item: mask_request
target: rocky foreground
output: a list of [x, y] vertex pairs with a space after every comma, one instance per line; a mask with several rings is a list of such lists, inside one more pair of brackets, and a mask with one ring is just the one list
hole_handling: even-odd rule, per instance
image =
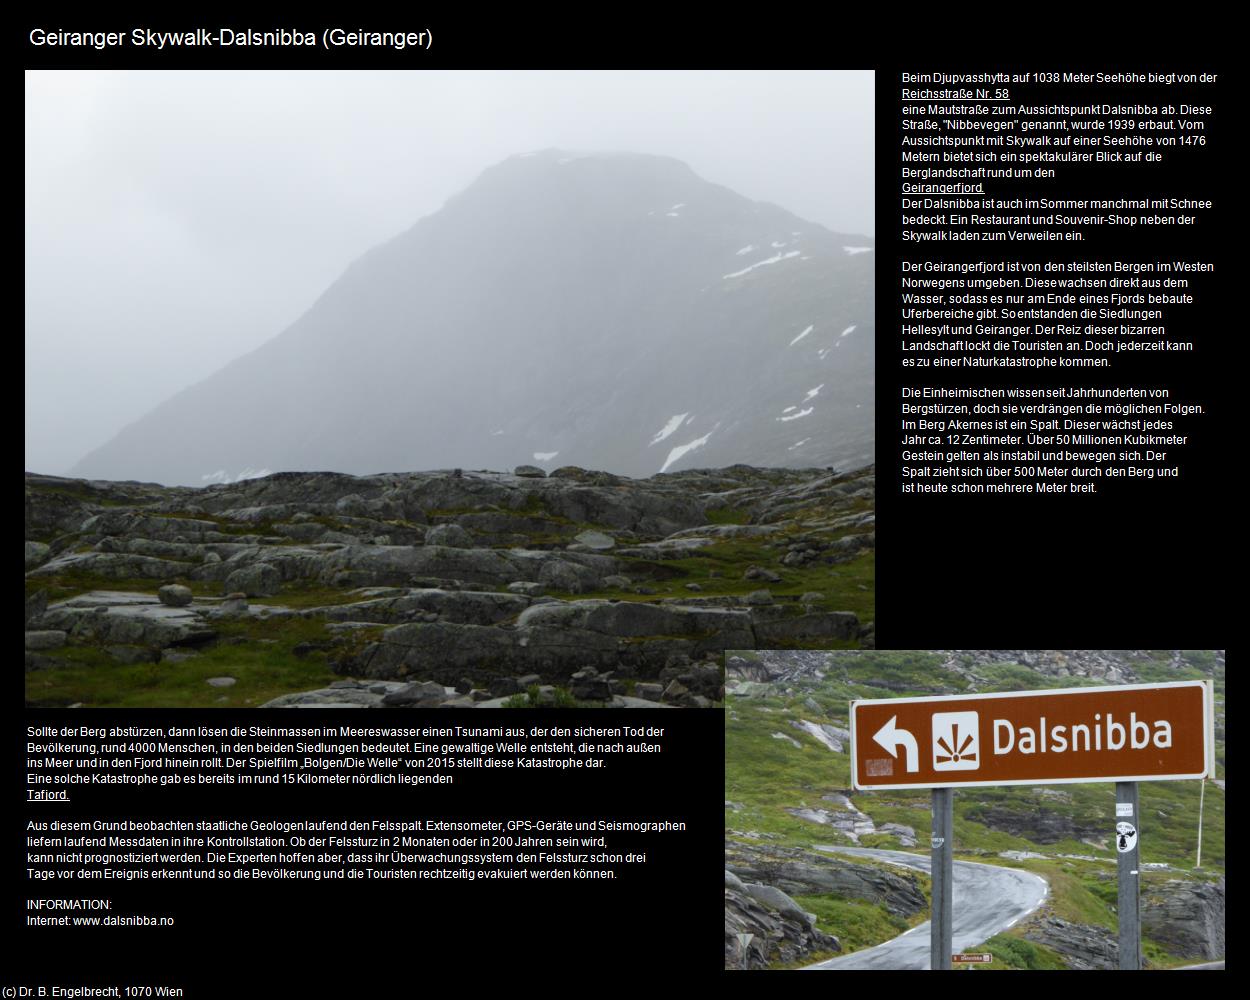
[[722, 656], [725, 649], [871, 646], [874, 475], [735, 467], [629, 479], [568, 466], [550, 473], [524, 465], [511, 473], [454, 471], [357, 477], [331, 473], [286, 473], [201, 489], [26, 475], [26, 678], [30, 704], [256, 704], [302, 706], [592, 704], [709, 707], [724, 699]]
[[880, 864], [858, 863], [805, 850], [765, 844], [751, 844], [731, 839], [726, 844], [725, 897], [725, 969], [757, 969], [809, 963], [819, 957], [829, 957], [843, 950], [840, 940], [818, 928], [816, 915], [806, 911], [795, 898], [829, 895], [868, 901], [904, 922], [928, 910], [928, 901], [916, 875], [904, 869], [889, 870]]

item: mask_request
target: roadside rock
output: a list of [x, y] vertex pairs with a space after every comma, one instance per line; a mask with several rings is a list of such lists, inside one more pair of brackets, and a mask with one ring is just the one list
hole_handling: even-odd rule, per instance
[[1098, 820], [1085, 820], [1042, 804], [1029, 808], [1018, 807], [1014, 808], [985, 804], [974, 804], [967, 809], [966, 817], [990, 828], [1025, 838], [1039, 844], [1051, 844], [1067, 839], [1079, 841], [1104, 836], [1106, 832], [1106, 823]]
[[1160, 886], [1150, 886], [1143, 891], [1141, 908], [1142, 930], [1144, 935], [1166, 946], [1167, 950], [1174, 954], [1200, 959], [1211, 960], [1225, 958], [1225, 924], [1226, 908], [1225, 879], [1222, 875], [1215, 884], [1185, 880], [1171, 880]]
[[926, 909], [928, 904], [917, 877], [903, 870], [888, 871], [876, 866], [858, 863], [796, 848], [728, 842], [726, 867], [741, 880], [769, 885], [791, 895], [833, 894], [843, 897], [864, 900], [881, 905], [896, 916], [909, 917]]
[[[726, 870], [725, 893], [725, 969], [766, 969], [772, 962], [794, 963], [815, 952], [837, 952], [841, 946], [836, 938], [817, 929], [812, 915], [807, 913], [784, 893], [766, 886], [745, 883]], [[751, 934], [750, 943], [743, 949], [739, 935]]]
[[1035, 918], [1024, 928], [1023, 937], [1052, 949], [1063, 955], [1070, 969], [1079, 970], [1104, 969], [1114, 969], [1118, 967], [1118, 940], [1113, 932], [1104, 927], [1071, 922], [1052, 916]]

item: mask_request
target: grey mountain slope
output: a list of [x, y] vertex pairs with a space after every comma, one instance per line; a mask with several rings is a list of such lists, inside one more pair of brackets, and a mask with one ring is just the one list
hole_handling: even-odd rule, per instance
[[169, 399], [76, 465], [74, 475], [197, 484], [216, 470], [333, 468], [351, 473], [443, 467], [498, 468], [535, 461], [549, 468], [572, 463], [632, 475], [733, 464], [859, 467], [872, 461], [873, 253], [846, 250], [872, 244], [863, 237], [843, 236], [708, 182], [674, 159], [626, 154], [587, 155], [546, 151], [507, 159], [408, 231], [360, 257], [293, 325], [261, 347]]

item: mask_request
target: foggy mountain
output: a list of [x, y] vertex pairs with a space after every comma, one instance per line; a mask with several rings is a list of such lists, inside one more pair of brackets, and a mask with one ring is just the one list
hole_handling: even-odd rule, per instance
[[78, 463], [71, 475], [198, 485], [280, 470], [390, 471], [578, 465], [633, 476], [738, 463], [763, 466], [856, 468], [873, 461], [873, 240], [840, 234], [703, 180], [676, 159], [630, 154], [582, 154], [551, 150], [515, 156], [487, 170], [464, 192], [396, 238], [361, 256], [295, 323], [267, 343], [171, 398]]

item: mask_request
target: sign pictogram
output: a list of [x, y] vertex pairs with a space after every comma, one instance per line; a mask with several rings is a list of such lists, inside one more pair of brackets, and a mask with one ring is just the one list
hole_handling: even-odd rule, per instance
[[933, 766], [935, 771], [976, 770], [979, 766], [979, 717], [977, 711], [938, 713], [932, 717]]

